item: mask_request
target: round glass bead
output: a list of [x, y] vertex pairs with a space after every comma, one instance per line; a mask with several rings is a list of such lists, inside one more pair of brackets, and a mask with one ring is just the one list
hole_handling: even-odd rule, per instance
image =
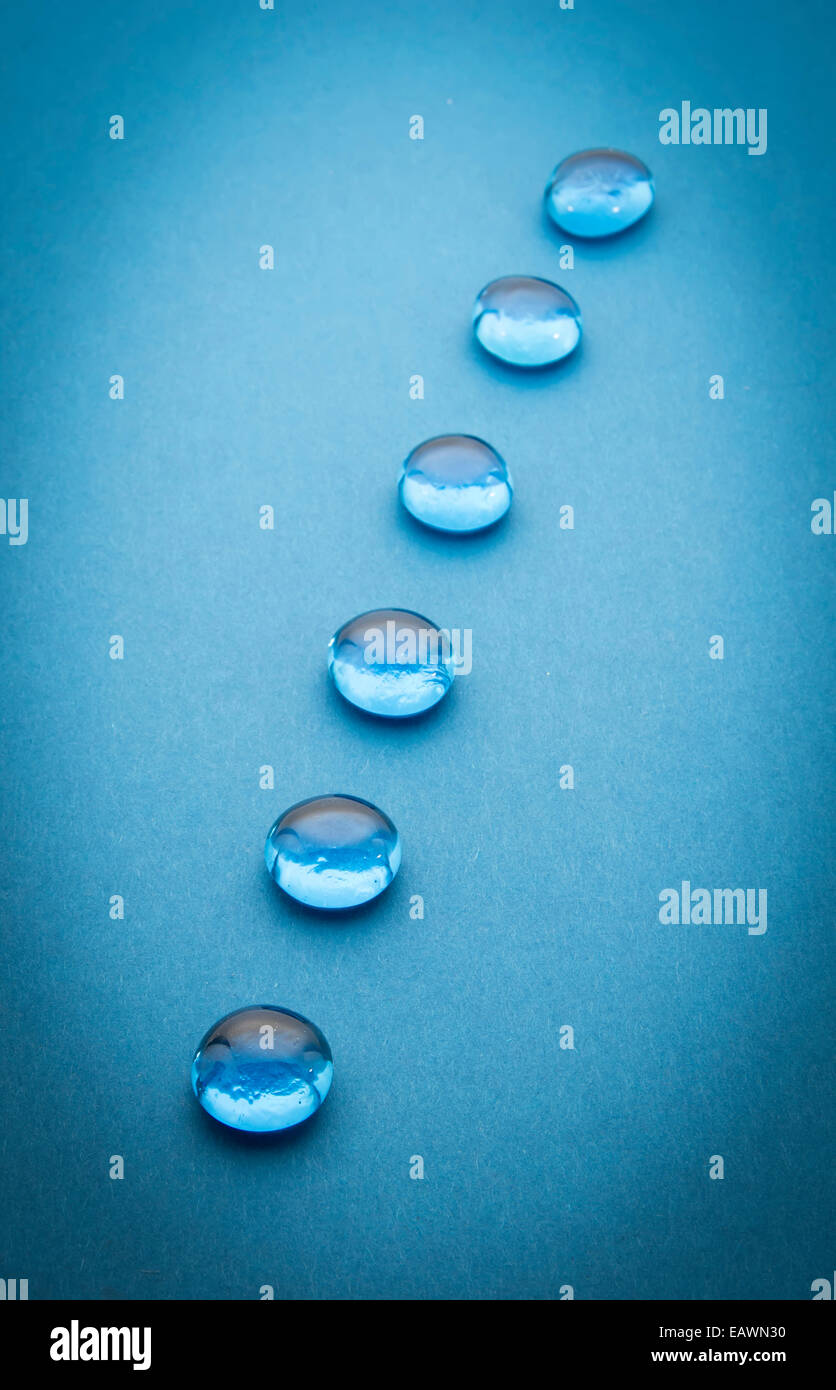
[[383, 609], [361, 614], [341, 627], [329, 642], [329, 671], [337, 689], [350, 703], [372, 714], [393, 718], [401, 718], [423, 713], [442, 699], [449, 689], [455, 673], [449, 634], [419, 614], [407, 610]]
[[291, 1128], [312, 1116], [319, 1108], [330, 1090], [333, 1072], [332, 1053], [319, 1027], [293, 1011], [268, 1004], [240, 1009], [224, 1017], [208, 1031], [197, 1048], [191, 1070], [192, 1089], [203, 1108], [219, 1122], [238, 1130], [263, 1133]]
[[512, 497], [512, 485], [505, 462], [493, 447], [475, 436], [457, 434], [440, 436], [427, 440], [411, 451], [404, 463], [399, 488], [402, 503], [412, 515], [429, 527], [447, 532], [470, 533], [494, 525], [510, 508]]
[[559, 228], [570, 235], [589, 238], [601, 238], [623, 231], [644, 216], [654, 201], [654, 182], [648, 167], [635, 156], [616, 150], [603, 148], [584, 151], [564, 159], [553, 172], [545, 191], [545, 203], [549, 215]]
[[356, 907], [373, 899], [393, 881], [402, 859], [399, 835], [392, 821], [373, 804], [353, 796], [334, 794], [309, 799], [292, 806], [279, 817], [269, 832], [265, 848], [265, 861], [272, 878], [290, 896], [307, 906], [327, 910], [342, 910]]
[[493, 281], [482, 290], [476, 299], [473, 316], [474, 332], [481, 346], [492, 355], [514, 366], [535, 368], [554, 364], [566, 357], [576, 348], [581, 338], [582, 324], [580, 309], [570, 294], [549, 280], [526, 276], [508, 276]]

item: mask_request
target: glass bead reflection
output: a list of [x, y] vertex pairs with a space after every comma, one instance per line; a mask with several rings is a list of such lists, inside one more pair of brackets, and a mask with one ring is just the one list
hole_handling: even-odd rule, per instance
[[272, 877], [281, 888], [300, 903], [322, 910], [342, 910], [355, 907], [372, 900], [393, 881], [401, 862], [401, 848], [398, 832], [389, 817], [371, 803], [353, 796], [335, 794], [310, 799], [296, 804], [282, 814], [270, 830], [265, 847], [265, 862]]
[[324, 1036], [317, 1026], [294, 1011], [269, 1005], [242, 1008], [224, 1017], [206, 1033], [197, 1049], [191, 1068], [192, 1089], [203, 1108], [218, 1121], [237, 1130], [262, 1133], [286, 1129], [301, 1123], [317, 1111], [329, 1092], [333, 1074], [332, 1054]]
[[527, 276], [507, 276], [491, 282], [478, 295], [474, 308], [474, 331], [478, 341], [489, 353], [514, 366], [535, 368], [554, 364], [569, 355], [579, 344], [582, 328], [580, 309], [570, 294], [549, 280]]
[[399, 488], [401, 500], [408, 511], [427, 526], [442, 531], [463, 533], [477, 531], [493, 525], [508, 511], [512, 498], [511, 482], [504, 459], [485, 441], [469, 435], [446, 435], [429, 439], [411, 451], [404, 463]]
[[557, 166], [545, 190], [545, 204], [550, 217], [564, 232], [578, 237], [597, 238], [613, 235], [634, 224], [650, 209], [654, 199], [654, 181], [647, 166], [635, 156], [614, 149], [592, 149], [570, 156]]
[[354, 705], [370, 713], [391, 718], [403, 718], [423, 713], [442, 699], [452, 684], [454, 669], [449, 635], [426, 618], [409, 610], [383, 609], [361, 614], [341, 627], [329, 642], [329, 672], [339, 692]]

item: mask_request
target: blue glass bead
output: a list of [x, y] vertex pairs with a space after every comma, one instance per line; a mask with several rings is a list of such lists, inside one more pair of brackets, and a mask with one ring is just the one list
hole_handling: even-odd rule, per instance
[[333, 1073], [332, 1055], [326, 1039], [314, 1024], [293, 1011], [267, 1004], [239, 1009], [220, 1020], [201, 1040], [192, 1063], [191, 1076], [193, 1091], [205, 1111], [224, 1124], [247, 1132], [268, 1132], [286, 1129], [308, 1119], [320, 1106], [330, 1090]]
[[648, 167], [635, 156], [612, 149], [593, 149], [570, 156], [557, 166], [545, 190], [545, 202], [548, 213], [557, 226], [570, 235], [589, 238], [605, 237], [624, 230], [639, 220], [650, 208], [654, 199], [654, 183]]
[[473, 532], [493, 525], [508, 511], [512, 498], [512, 487], [507, 468], [501, 456], [485, 441], [469, 435], [447, 435], [432, 438], [417, 446], [405, 460], [399, 486], [401, 501], [412, 515], [431, 528], [449, 532]]
[[572, 296], [549, 280], [523, 276], [507, 276], [491, 282], [478, 295], [474, 308], [474, 331], [479, 342], [489, 353], [512, 365], [524, 367], [540, 367], [556, 363], [572, 352], [580, 341], [582, 326], [580, 310]]
[[329, 671], [339, 692], [354, 705], [376, 715], [397, 718], [413, 716], [429, 709], [445, 695], [453, 681], [454, 671], [449, 635], [421, 615], [406, 610], [384, 609], [361, 614], [340, 628], [329, 643]]
[[373, 899], [393, 881], [401, 862], [400, 838], [394, 824], [383, 812], [367, 801], [351, 796], [335, 794], [310, 799], [294, 805], [281, 815], [270, 830], [265, 847], [265, 859], [268, 870], [277, 884], [293, 898], [310, 907], [328, 910], [342, 910], [355, 907]]

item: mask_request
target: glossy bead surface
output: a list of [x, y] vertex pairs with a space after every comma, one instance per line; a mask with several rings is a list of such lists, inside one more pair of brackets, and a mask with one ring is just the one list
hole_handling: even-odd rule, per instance
[[334, 794], [314, 798], [298, 803], [283, 813], [271, 828], [265, 847], [265, 862], [272, 877], [281, 888], [300, 903], [322, 910], [346, 910], [372, 900], [392, 882], [400, 866], [401, 852], [399, 835], [392, 821], [373, 804], [349, 795]]
[[404, 463], [399, 486], [400, 497], [407, 510], [417, 519], [433, 529], [462, 533], [477, 531], [493, 525], [508, 511], [512, 498], [512, 486], [504, 460], [488, 443], [472, 435], [442, 435], [428, 440], [411, 451]]
[[593, 149], [570, 156], [557, 166], [545, 190], [545, 203], [549, 215], [559, 228], [570, 235], [589, 238], [599, 238], [616, 234], [637, 222], [650, 208], [654, 199], [654, 181], [647, 166], [635, 156], [614, 149]]
[[219, 1122], [239, 1130], [262, 1133], [286, 1129], [301, 1123], [316, 1112], [326, 1097], [331, 1086], [333, 1066], [329, 1045], [318, 1027], [294, 1011], [269, 1005], [242, 1008], [224, 1017], [206, 1033], [198, 1047], [191, 1068], [192, 1089], [203, 1108]]
[[551, 281], [530, 276], [507, 276], [491, 282], [478, 295], [474, 308], [474, 332], [481, 346], [492, 355], [514, 366], [536, 368], [554, 364], [569, 355], [579, 344], [582, 328], [580, 309], [571, 295]]
[[425, 712], [443, 698], [452, 683], [454, 672], [449, 636], [428, 619], [408, 610], [382, 609], [362, 614], [345, 624], [332, 638], [329, 645], [329, 671], [338, 690], [349, 702], [370, 713], [391, 718], [404, 718]]

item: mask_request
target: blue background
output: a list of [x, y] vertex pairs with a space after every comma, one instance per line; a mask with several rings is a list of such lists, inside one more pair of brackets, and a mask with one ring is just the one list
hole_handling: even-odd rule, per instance
[[[585, 0], [566, 13], [552, 0], [284, 5], [146, 2], [10, 6], [5, 21], [3, 496], [30, 498], [29, 544], [0, 547], [4, 685], [3, 1171], [7, 1205], [0, 1275], [30, 1278], [30, 1297], [256, 1298], [265, 1283], [281, 1298], [555, 1298], [570, 1283], [578, 1298], [809, 1298], [811, 1280], [833, 1272], [830, 1011], [833, 989], [833, 538], [810, 533], [810, 503], [836, 487], [828, 406], [833, 356], [832, 6], [712, 0], [694, 6]], [[335, 1084], [321, 1115], [294, 1134], [259, 1144], [211, 1122], [187, 1089], [191, 1053], [205, 1030], [227, 1011], [254, 1002], [284, 1003], [316, 1020], [334, 1048]], [[291, 802], [332, 789], [365, 796], [390, 813], [404, 837], [403, 871], [376, 906], [336, 924], [294, 907], [268, 880], [261, 854], [269, 824]], [[473, 632], [473, 671], [428, 718], [396, 728], [353, 712], [326, 683], [326, 641], [360, 610], [394, 603]], [[395, 483], [401, 459], [420, 439], [454, 430], [485, 436], [507, 459], [518, 489], [508, 522], [472, 541], [430, 535], [398, 511]], [[606, 245], [577, 245], [574, 270], [559, 270], [560, 235], [543, 221], [541, 187], [561, 156], [600, 143], [643, 156], [657, 177], [657, 207], [636, 230]], [[469, 332], [473, 296], [497, 274], [555, 277], [582, 304], [583, 348], [557, 371], [522, 376], [481, 355]], [[768, 108], [768, 149], [660, 147], [658, 112], [687, 98], [696, 105]], [[768, 928], [660, 926], [658, 893], [680, 884], [767, 888]], [[725, 375], [726, 400], [709, 400], [710, 374]], [[125, 376], [125, 401], [108, 399], [110, 374]], [[125, 1156], [125, 1181], [109, 1180], [109, 1155]], [[111, 114], [125, 116], [125, 141], [107, 138]], [[275, 531], [258, 529], [261, 505], [276, 507]], [[424, 116], [424, 142], [407, 138], [410, 115]], [[707, 1179], [712, 1154], [725, 1156], [725, 1180]], [[258, 269], [262, 244], [275, 246], [276, 270]], [[113, 633], [125, 636], [125, 661], [107, 657]], [[708, 659], [711, 635], [724, 635], [725, 661]], [[562, 503], [575, 507], [575, 531], [558, 528]], [[125, 922], [108, 918], [114, 893], [125, 895]], [[276, 767], [275, 791], [258, 788], [263, 764]], [[425, 897], [425, 920], [409, 919], [410, 895]], [[558, 1048], [562, 1024], [575, 1028], [575, 1051]], [[558, 788], [564, 763], [575, 767], [575, 791]], [[425, 376], [425, 400], [408, 398], [414, 373]], [[408, 1178], [414, 1154], [425, 1158], [425, 1181]]]

